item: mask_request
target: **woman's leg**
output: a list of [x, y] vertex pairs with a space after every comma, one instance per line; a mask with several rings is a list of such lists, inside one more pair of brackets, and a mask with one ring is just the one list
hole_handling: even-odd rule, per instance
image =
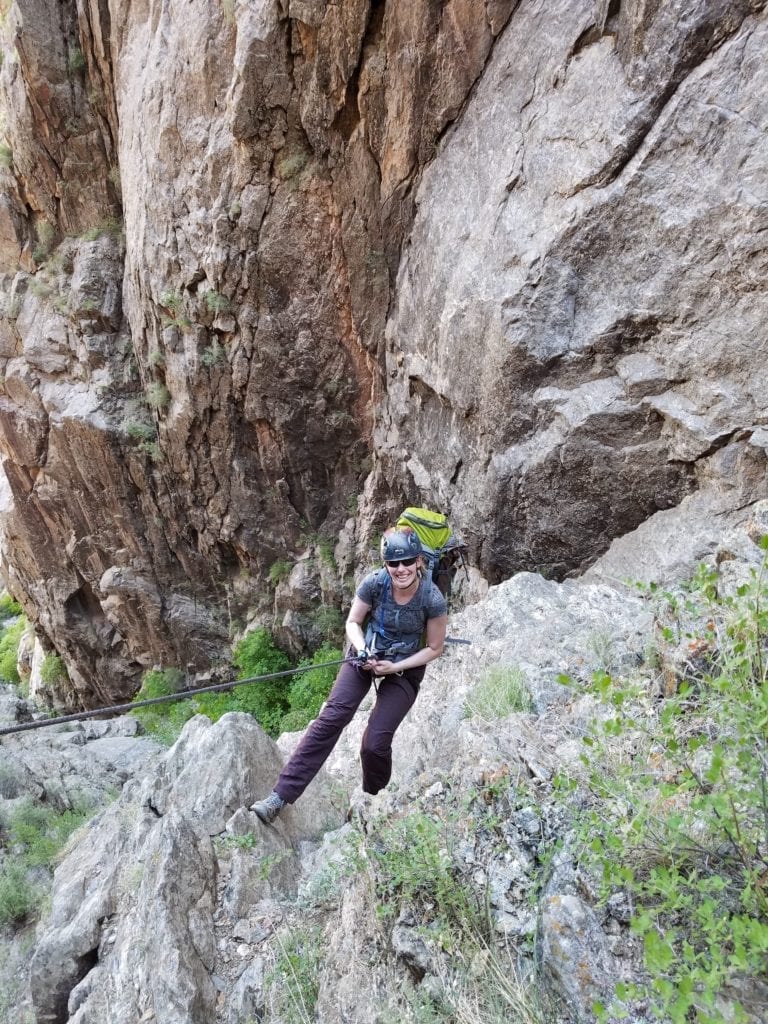
[[317, 718], [310, 725], [300, 743], [282, 771], [275, 786], [275, 791], [286, 803], [294, 803], [315, 776], [333, 749], [344, 727], [350, 722], [371, 684], [371, 673], [362, 671], [357, 665], [347, 663], [342, 666], [326, 703]]
[[363, 792], [375, 794], [385, 787], [391, 778], [392, 766], [392, 741], [395, 732], [416, 699], [417, 689], [405, 677], [389, 676], [380, 678], [377, 698], [362, 739], [361, 754], [363, 781]]

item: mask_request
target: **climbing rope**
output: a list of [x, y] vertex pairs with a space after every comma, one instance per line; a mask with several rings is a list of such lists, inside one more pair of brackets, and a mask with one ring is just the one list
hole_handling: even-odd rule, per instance
[[[355, 663], [359, 659], [355, 656], [280, 671], [178, 692], [171, 694], [110, 706], [0, 728], [0, 737], [13, 734], [111, 714], [117, 716], [143, 707], [196, 697], [201, 694], [228, 691], [238, 686], [300, 674], [313, 670], [339, 666], [346, 663]], [[455, 638], [446, 638], [445, 642], [452, 644], [470, 644], [471, 641]]]

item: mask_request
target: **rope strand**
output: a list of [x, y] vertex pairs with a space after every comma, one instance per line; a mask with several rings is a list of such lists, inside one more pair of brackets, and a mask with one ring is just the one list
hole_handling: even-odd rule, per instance
[[[300, 674], [317, 669], [336, 667], [349, 662], [357, 661], [356, 657], [346, 658], [285, 670], [198, 688], [180, 691], [176, 693], [117, 705], [103, 707], [56, 717], [0, 728], [0, 737], [13, 734], [96, 717], [108, 714], [119, 715], [132, 711], [138, 708], [195, 697], [201, 694], [228, 691], [238, 686]], [[470, 644], [471, 641], [454, 638], [446, 638], [445, 643], [462, 644]]]

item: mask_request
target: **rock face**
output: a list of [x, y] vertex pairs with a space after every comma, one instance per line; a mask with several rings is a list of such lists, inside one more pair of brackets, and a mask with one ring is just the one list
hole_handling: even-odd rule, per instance
[[[473, 641], [430, 666], [417, 701], [396, 737], [394, 782], [376, 798], [350, 792], [358, 779], [357, 747], [366, 716], [362, 709], [307, 794], [267, 827], [247, 807], [268, 789], [282, 761], [279, 749], [247, 715], [229, 714], [213, 725], [201, 716], [192, 719], [171, 751], [149, 762], [146, 776], [128, 781], [114, 804], [93, 821], [56, 870], [51, 910], [40, 924], [31, 966], [31, 994], [37, 1021], [61, 1024], [110, 1024], [153, 1019], [186, 1024], [241, 1024], [245, 1019], [290, 1020], [285, 1001], [301, 997], [307, 1018], [328, 1024], [424, 1019], [415, 1008], [429, 1006], [438, 1020], [458, 1019], [461, 1005], [474, 1020], [490, 992], [504, 992], [505, 1002], [493, 1020], [502, 1020], [514, 1006], [516, 1019], [595, 1024], [595, 1002], [611, 1005], [617, 984], [645, 983], [641, 937], [629, 926], [638, 909], [623, 888], [606, 893], [573, 835], [573, 815], [585, 794], [557, 794], [556, 777], [581, 771], [590, 720], [615, 717], [617, 705], [608, 702], [601, 710], [587, 684], [595, 672], [611, 672], [617, 681], [640, 671], [655, 634], [651, 604], [618, 581], [572, 580], [559, 583], [524, 573], [490, 590], [487, 598], [452, 619], [451, 630]], [[763, 502], [739, 528], [734, 516], [709, 543], [708, 563], [719, 566], [719, 585], [734, 587], [764, 561], [768, 503]], [[520, 667], [537, 709], [468, 713], [468, 701], [494, 664]], [[477, 949], [471, 930], [437, 930], [429, 913], [463, 887], [473, 893], [493, 931]], [[750, 1024], [764, 1020], [763, 978], [732, 970], [722, 1000], [739, 1000]], [[393, 863], [394, 884], [381, 886], [382, 852], [407, 819], [421, 827]], [[692, 561], [705, 553], [697, 531], [682, 523], [673, 536], [662, 512], [662, 534]], [[612, 1018], [647, 1024], [648, 1001], [631, 1002]], [[443, 828], [436, 859], [425, 857], [424, 827]], [[510, 956], [493, 976], [482, 973], [493, 948]], [[431, 893], [430, 882], [450, 863], [453, 885]], [[668, 583], [666, 551], [659, 551], [652, 577]], [[562, 672], [587, 685], [583, 693], [557, 684]], [[531, 990], [553, 1003], [546, 1015], [538, 1014]], [[605, 765], [630, 754], [620, 737]], [[117, 728], [114, 724], [91, 723], [85, 730]], [[689, 650], [689, 633], [681, 634], [681, 650]], [[57, 734], [61, 747], [71, 746], [67, 734]], [[25, 744], [26, 762], [34, 765], [33, 751]]]
[[[276, 747], [248, 715], [229, 714], [213, 726], [206, 718], [195, 717], [152, 775], [126, 785], [118, 801], [99, 817], [77, 849], [58, 870], [52, 916], [32, 958], [30, 984], [37, 1020], [81, 1024], [147, 1018], [153, 1014], [166, 1021], [187, 1024], [212, 1020], [217, 1000], [215, 977], [223, 971], [222, 961], [245, 937], [237, 934], [261, 897], [266, 900], [273, 888], [285, 892], [298, 875], [295, 856], [285, 847], [285, 829], [298, 840], [317, 834], [324, 827], [339, 826], [341, 816], [331, 803], [320, 779], [315, 783], [314, 801], [287, 813], [275, 828], [266, 830], [246, 808], [281, 767]], [[259, 832], [259, 859], [249, 874], [238, 861], [238, 837], [250, 838], [252, 847]], [[222, 948], [216, 943], [224, 920], [229, 926]]]
[[494, 0], [473, 10], [459, 3], [441, 20], [430, 3], [259, 3], [97, 5], [23, 0], [13, 4], [3, 27], [8, 54], [0, 76], [7, 114], [2, 223], [4, 392], [0, 412], [4, 466], [10, 489], [3, 524], [5, 573], [39, 629], [67, 660], [75, 692], [58, 694], [69, 703], [102, 701], [134, 690], [140, 670], [154, 662], [204, 668], [228, 649], [228, 616], [271, 604], [266, 572], [276, 560], [296, 558], [321, 532], [333, 539], [369, 466], [373, 398], [383, 390], [379, 355], [393, 272], [412, 217], [414, 181], [448, 121], [457, 115], [514, 3]]
[[[440, 504], [467, 538], [480, 571], [494, 583], [522, 567], [560, 577], [587, 565], [616, 538], [696, 489], [722, 493], [729, 508], [753, 499], [765, 489], [765, 387], [752, 368], [760, 352], [765, 303], [765, 210], [760, 187], [766, 168], [765, 3], [755, 0], [659, 4], [572, 0], [554, 10], [540, 2], [396, 0], [328, 5], [308, 0], [175, 4], [13, 0], [1, 26], [5, 57], [0, 73], [6, 142], [0, 154], [0, 329], [3, 573], [45, 642], [66, 660], [71, 685], [54, 696], [67, 706], [119, 700], [135, 690], [141, 671], [155, 663], [202, 671], [227, 654], [232, 623], [255, 613], [310, 641], [309, 612], [269, 587], [269, 569], [331, 547], [362, 491], [351, 549], [361, 558], [370, 534], [408, 500]], [[341, 572], [319, 580], [323, 603], [339, 604], [345, 595]]]
[[405, 458], [415, 485], [452, 508], [459, 521], [484, 524], [483, 566], [496, 579], [522, 567], [544, 568], [557, 575], [589, 562], [615, 537], [699, 487], [762, 486], [766, 395], [754, 372], [762, 337], [765, 209], [754, 184], [765, 175], [766, 71], [760, 57], [768, 31], [762, 3], [695, 4], [683, 20], [676, 5], [570, 3], [557, 9], [531, 2], [516, 10], [464, 115], [448, 133], [416, 192], [418, 212], [400, 269], [387, 330], [388, 387], [376, 436], [383, 467]]

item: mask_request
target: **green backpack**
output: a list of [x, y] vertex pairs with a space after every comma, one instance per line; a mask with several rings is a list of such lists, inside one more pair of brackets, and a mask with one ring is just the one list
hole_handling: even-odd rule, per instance
[[445, 515], [426, 508], [408, 507], [401, 514], [396, 524], [397, 528], [410, 527], [415, 531], [421, 542], [424, 560], [433, 581], [446, 598], [450, 595], [451, 587], [458, 565], [462, 566], [467, 574], [465, 558], [467, 547], [453, 532]]

